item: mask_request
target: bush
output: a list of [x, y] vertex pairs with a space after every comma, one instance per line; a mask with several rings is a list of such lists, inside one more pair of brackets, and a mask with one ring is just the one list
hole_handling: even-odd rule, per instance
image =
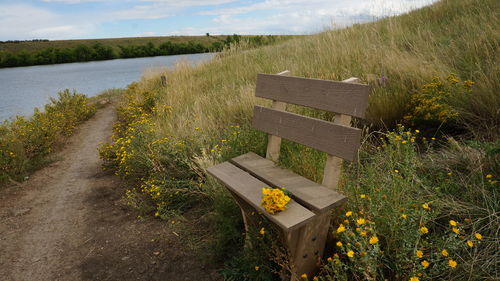
[[58, 98], [51, 98], [49, 104], [45, 105], [43, 112], [36, 108], [32, 117], [17, 116], [11, 121], [6, 121], [0, 125], [0, 185], [5, 183], [10, 179], [21, 180], [30, 172], [40, 167], [44, 161], [47, 161], [46, 156], [57, 147], [58, 142], [62, 137], [71, 135], [76, 125], [81, 122], [88, 119], [93, 115], [95, 111], [94, 107], [89, 105], [87, 97], [83, 94], [71, 93], [67, 90], [58, 93]]
[[445, 129], [448, 127], [458, 127], [459, 111], [451, 103], [453, 99], [460, 98], [465, 98], [470, 99], [474, 82], [468, 80], [460, 81], [456, 75], [451, 74], [444, 79], [438, 77], [434, 77], [432, 82], [422, 86], [420, 90], [412, 95], [407, 114], [403, 118], [413, 127], [431, 129], [437, 130], [439, 128]]

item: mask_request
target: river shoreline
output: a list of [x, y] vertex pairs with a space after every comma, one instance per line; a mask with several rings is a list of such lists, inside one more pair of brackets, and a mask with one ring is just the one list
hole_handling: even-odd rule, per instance
[[0, 122], [18, 115], [31, 115], [35, 107], [41, 108], [50, 101], [50, 97], [56, 97], [58, 92], [67, 89], [85, 94], [90, 97], [95, 96], [108, 89], [123, 88], [129, 84], [140, 79], [144, 72], [155, 69], [162, 71], [174, 67], [178, 63], [182, 61], [195, 64], [211, 59], [215, 53], [205, 53], [201, 54], [166, 56], [98, 61], [79, 63], [74, 63], [8, 68], [0, 69], [0, 106]]

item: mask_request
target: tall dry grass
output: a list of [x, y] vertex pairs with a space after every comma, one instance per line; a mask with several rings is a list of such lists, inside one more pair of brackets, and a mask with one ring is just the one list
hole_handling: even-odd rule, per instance
[[[235, 47], [198, 68], [180, 64], [175, 70], [166, 72], [169, 86], [163, 89], [158, 79], [145, 79], [139, 83], [140, 91], [156, 92], [159, 96], [159, 103], [172, 106], [174, 114], [157, 119], [161, 134], [189, 136], [195, 127], [214, 134], [229, 124], [249, 120], [252, 105], [261, 102], [254, 97], [254, 86], [257, 73], [276, 73], [286, 69], [291, 71], [292, 75], [325, 79], [340, 80], [353, 76], [360, 77], [363, 82], [375, 85], [368, 110], [368, 120], [379, 127], [384, 126], [392, 127], [400, 120], [407, 108], [410, 94], [423, 84], [430, 81], [434, 75], [443, 77], [453, 72], [463, 79], [468, 79], [476, 82], [473, 101], [456, 101], [471, 128], [484, 127], [498, 131], [500, 100], [500, 78], [498, 53], [500, 22], [497, 15], [498, 2], [493, 0], [463, 0], [459, 1], [443, 1], [403, 16], [388, 18], [374, 23], [355, 25], [349, 28], [330, 31], [286, 42], [277, 46], [269, 46], [253, 50]], [[384, 84], [379, 83], [382, 76], [387, 77]]]

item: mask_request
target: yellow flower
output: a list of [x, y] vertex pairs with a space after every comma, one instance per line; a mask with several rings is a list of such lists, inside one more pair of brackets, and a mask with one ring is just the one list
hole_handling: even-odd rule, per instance
[[342, 247], [343, 243], [342, 245], [342, 242], [338, 241], [336, 244], [336, 246], [341, 247]]
[[474, 245], [474, 244], [471, 240], [467, 240], [467, 242], [466, 242], [468, 246], [472, 248]]
[[452, 259], [450, 259], [448, 260], [448, 264], [451, 268], [455, 268], [457, 266], [457, 262]]
[[420, 228], [420, 232], [423, 234], [427, 234], [429, 232], [428, 229], [429, 228], [427, 228], [424, 226]]
[[459, 229], [455, 227], [453, 227], [452, 229], [452, 233], [453, 232], [457, 234], [459, 233]]
[[346, 212], [345, 216], [348, 217], [350, 217], [352, 215], [352, 211], [347, 211], [349, 212]]
[[423, 252], [419, 250], [416, 251], [416, 255], [418, 258], [422, 258], [423, 256]]
[[424, 259], [421, 263], [421, 264], [424, 268], [425, 269], [426, 268], [430, 265], [429, 262], [428, 262], [425, 260]]
[[357, 224], [361, 225], [366, 223], [366, 220], [364, 218], [360, 218], [356, 220]]
[[364, 231], [359, 234], [362, 236], [367, 236], [367, 232], [365, 231]]
[[378, 237], [374, 236], [372, 236], [369, 241], [369, 243], [373, 245], [374, 244], [378, 243], [379, 240]]
[[448, 256], [448, 251], [445, 249], [444, 248], [441, 252], [441, 253], [444, 257]]
[[258, 271], [260, 267], [259, 266], [255, 266], [255, 270]]
[[288, 196], [284, 194], [283, 190], [277, 189], [264, 188], [263, 187], [262, 192], [263, 195], [261, 204], [268, 213], [274, 214], [278, 212], [282, 211], [286, 209], [286, 204], [291, 200]]
[[304, 272], [301, 276], [301, 278], [305, 278], [303, 279], [307, 278], [307, 274], [305, 273]]
[[457, 226], [457, 225], [456, 221], [452, 220], [450, 220], [449, 223], [451, 226]]
[[328, 262], [332, 262], [333, 259], [330, 257], [328, 257], [327, 260]]
[[262, 227], [259, 232], [262, 236], [263, 235], [265, 234], [265, 229], [266, 228]]
[[424, 203], [423, 205], [422, 203], [422, 208], [428, 210], [430, 210], [430, 208], [428, 204]]
[[313, 276], [313, 281], [317, 281], [318, 279], [319, 278], [315, 276], [314, 278]]
[[407, 219], [407, 215], [406, 214], [402, 214], [401, 217], [401, 218], [406, 219]]
[[414, 277], [411, 277], [409, 281], [417, 281], [421, 280], [417, 277], [413, 276]]
[[346, 230], [343, 224], [339, 224], [341, 225], [337, 228], [337, 233], [341, 233], [345, 231]]
[[399, 173], [399, 170], [395, 169], [394, 171], [395, 173]]
[[404, 140], [403, 139], [402, 144], [406, 144], [407, 142], [408, 141]]
[[347, 256], [350, 258], [354, 257], [354, 252], [351, 250], [347, 252]]
[[487, 174], [486, 177], [488, 179], [492, 178], [492, 175], [491, 174]]
[[420, 132], [418, 129], [414, 131], [417, 133], [421, 133]]
[[365, 194], [361, 194], [359, 197], [363, 199], [367, 197], [366, 196]]
[[482, 240], [482, 235], [479, 233], [475, 233], [474, 235], [476, 239], [481, 240]]

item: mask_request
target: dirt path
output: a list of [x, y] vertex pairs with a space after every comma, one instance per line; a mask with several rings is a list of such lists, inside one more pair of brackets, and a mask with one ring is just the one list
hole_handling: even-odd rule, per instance
[[121, 198], [122, 191], [119, 180], [113, 175], [101, 171], [97, 150], [98, 143], [108, 140], [115, 117], [114, 110], [109, 106], [98, 111], [93, 118], [81, 126], [65, 147], [57, 156], [60, 160], [37, 172], [19, 187], [10, 187], [0, 192], [0, 266], [0, 280], [24, 281], [39, 280], [213, 280], [220, 280], [218, 275], [207, 270], [179, 245], [180, 241], [167, 223], [152, 219], [137, 220], [137, 212], [126, 207]]

